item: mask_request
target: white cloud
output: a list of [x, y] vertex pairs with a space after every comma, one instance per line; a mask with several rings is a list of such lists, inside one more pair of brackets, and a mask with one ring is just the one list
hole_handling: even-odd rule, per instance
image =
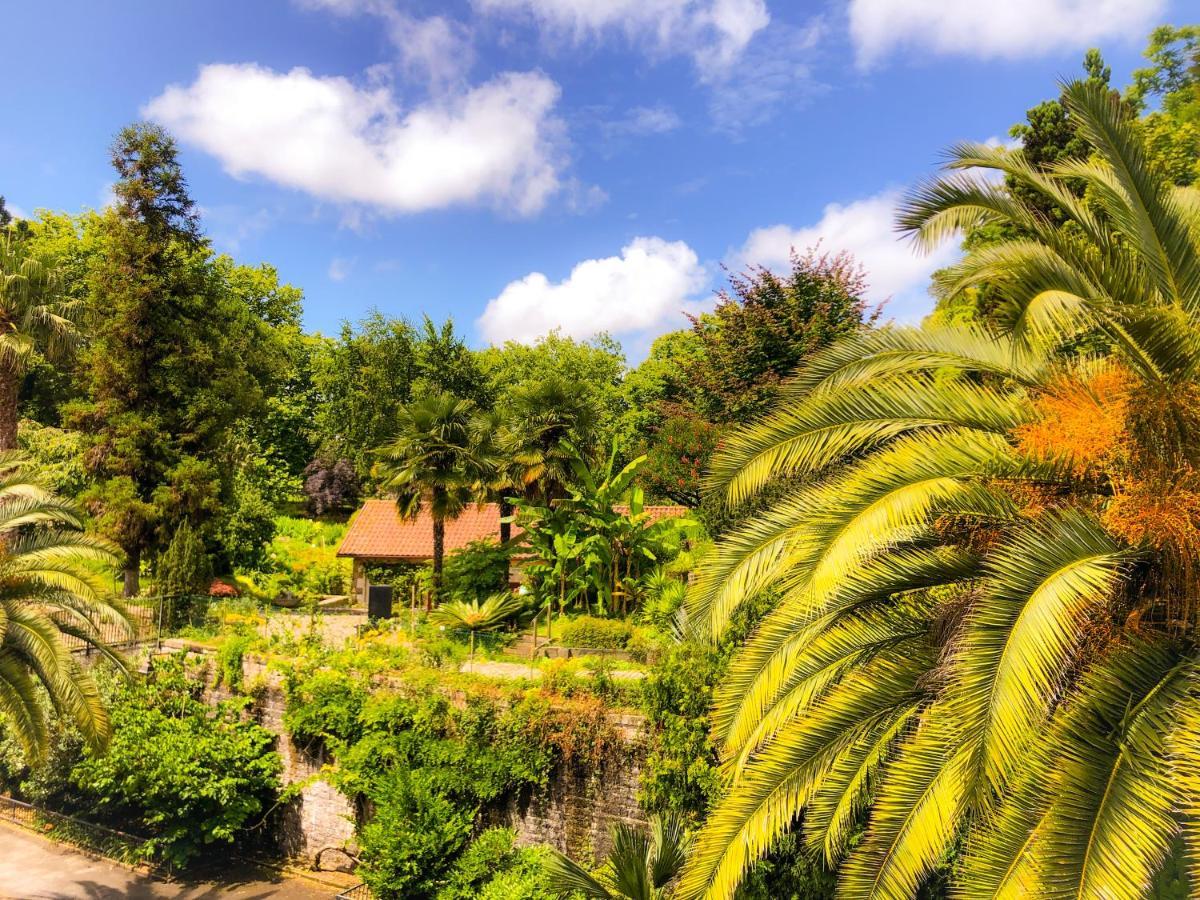
[[912, 323], [930, 311], [933, 304], [926, 290], [933, 271], [951, 262], [957, 255], [956, 243], [948, 243], [929, 255], [922, 255], [895, 231], [896, 211], [901, 196], [899, 191], [887, 191], [846, 205], [834, 203], [827, 205], [820, 220], [812, 225], [796, 228], [782, 224], [754, 230], [731, 261], [734, 265], [762, 265], [774, 270], [781, 270], [787, 267], [793, 249], [801, 253], [820, 244], [821, 250], [833, 253], [849, 251], [864, 268], [869, 286], [867, 296], [873, 304], [888, 301], [884, 316]]
[[824, 87], [812, 75], [811, 60], [826, 30], [824, 21], [818, 17], [801, 27], [783, 24], [773, 25], [762, 33], [756, 42], [753, 52], [747, 53], [736, 67], [708, 71], [704, 80], [711, 89], [710, 111], [718, 129], [737, 135], [744, 128], [766, 122], [777, 109], [788, 104], [803, 104]]
[[678, 115], [669, 107], [663, 104], [658, 104], [652, 107], [640, 106], [629, 109], [621, 119], [605, 124], [605, 130], [611, 135], [646, 135], [667, 133], [680, 127], [682, 123]]
[[856, 47], [859, 65], [869, 66], [900, 45], [946, 54], [1015, 59], [1042, 54], [1062, 48], [1083, 48], [1105, 40], [1116, 40], [1143, 35], [1167, 10], [1165, 0], [962, 0], [851, 0], [849, 8], [850, 33]]
[[477, 323], [483, 338], [496, 344], [509, 339], [528, 341], [557, 328], [570, 337], [586, 338], [604, 330], [615, 335], [642, 335], [697, 307], [696, 295], [707, 287], [709, 275], [693, 250], [684, 241], [669, 242], [657, 237], [636, 237], [616, 256], [579, 262], [564, 280], [552, 283], [544, 274], [537, 271], [507, 285], [488, 305]]
[[435, 16], [421, 19], [393, 10], [384, 15], [390, 38], [399, 51], [403, 67], [410, 77], [425, 77], [433, 86], [451, 84], [462, 79], [475, 63], [475, 53], [470, 32], [464, 25], [441, 16]]
[[701, 74], [714, 70], [725, 70], [737, 61], [753, 37], [768, 25], [771, 17], [763, 0], [577, 0], [472, 0], [477, 8], [487, 13], [529, 16], [554, 37], [565, 37], [577, 43], [619, 31], [630, 41], [663, 56], [681, 53], [691, 56]]
[[329, 278], [333, 281], [338, 282], [344, 281], [350, 274], [354, 266], [354, 260], [341, 257], [335, 257], [330, 262], [327, 273]]
[[418, 18], [399, 9], [394, 0], [296, 0], [296, 4], [304, 9], [329, 12], [341, 16], [371, 15], [381, 19], [388, 37], [399, 52], [401, 68], [410, 77], [424, 78], [434, 87], [459, 81], [476, 61], [470, 29], [462, 23], [440, 16]]
[[407, 213], [484, 202], [525, 215], [535, 213], [560, 189], [562, 122], [551, 113], [561, 93], [553, 81], [541, 73], [506, 73], [469, 90], [459, 90], [404, 110], [388, 87], [358, 87], [346, 78], [317, 76], [302, 67], [283, 74], [254, 64], [205, 65], [191, 86], [172, 85], [143, 108], [143, 114], [164, 124], [183, 139], [214, 155], [234, 177], [257, 175], [325, 199], [363, 205], [388, 212]]

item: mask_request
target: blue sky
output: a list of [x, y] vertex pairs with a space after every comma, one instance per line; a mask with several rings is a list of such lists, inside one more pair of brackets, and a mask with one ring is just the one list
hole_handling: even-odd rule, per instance
[[1185, 0], [1014, 0], [976, 4], [947, 0], [851, 0], [842, 4], [765, 0], [293, 0], [14, 3], [5, 13], [5, 124], [0, 136], [0, 191], [17, 210], [93, 208], [105, 203], [112, 177], [105, 150], [120, 125], [150, 116], [178, 135], [190, 184], [216, 248], [248, 263], [270, 262], [306, 293], [306, 325], [327, 332], [373, 308], [411, 318], [452, 316], [475, 344], [533, 337], [555, 326], [574, 336], [611, 331], [636, 361], [655, 334], [683, 325], [682, 313], [703, 308], [723, 281], [722, 265], [781, 264], [791, 245], [852, 250], [867, 269], [874, 299], [890, 298], [887, 315], [911, 321], [928, 310], [927, 274], [954, 251], [918, 258], [892, 234], [891, 213], [898, 195], [935, 169], [941, 149], [957, 140], [1002, 139], [1028, 106], [1054, 95], [1056, 78], [1077, 74], [1084, 49], [1100, 45], [1119, 85], [1126, 82], [1153, 25], [1187, 17]]

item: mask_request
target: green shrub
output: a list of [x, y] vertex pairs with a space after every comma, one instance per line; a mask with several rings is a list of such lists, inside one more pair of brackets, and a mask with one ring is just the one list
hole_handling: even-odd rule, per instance
[[192, 595], [206, 595], [212, 579], [212, 566], [202, 538], [186, 519], [175, 531], [167, 548], [160, 556], [157, 562], [157, 589], [160, 594], [169, 597]]
[[337, 558], [336, 552], [345, 533], [346, 525], [282, 516], [275, 519], [276, 533], [268, 548], [267, 559], [274, 570], [290, 576], [291, 580], [285, 586], [299, 594], [308, 593], [315, 595], [342, 594], [348, 590], [351, 564], [350, 560]]
[[467, 601], [480, 599], [507, 589], [505, 574], [511, 551], [492, 540], [478, 540], [470, 543], [448, 555], [444, 564], [444, 586], [449, 596]]
[[652, 629], [643, 626], [636, 628], [627, 645], [631, 657], [635, 662], [654, 664], [660, 659], [664, 652], [668, 651], [673, 644], [671, 639]]
[[232, 691], [240, 691], [243, 685], [243, 660], [246, 652], [255, 642], [257, 637], [252, 631], [240, 630], [226, 636], [218, 648], [216, 656], [216, 673], [215, 686], [219, 687], [223, 685]]
[[544, 865], [549, 853], [543, 847], [526, 847], [517, 849], [513, 860], [506, 869], [499, 872], [490, 880], [482, 885], [477, 896], [477, 900], [541, 900], [551, 895], [551, 889]]
[[650, 813], [670, 811], [702, 816], [720, 793], [721, 783], [717, 753], [710, 737], [709, 716], [713, 687], [724, 670], [724, 655], [708, 645], [688, 643], [677, 645], [661, 659], [642, 684], [643, 710], [650, 727], [650, 740], [641, 782], [641, 800]]
[[559, 626], [558, 639], [563, 646], [588, 649], [625, 649], [634, 632], [628, 621], [582, 616], [565, 622]]
[[290, 671], [285, 681], [286, 709], [283, 718], [283, 725], [292, 738], [302, 744], [313, 744], [333, 738], [343, 742], [353, 742], [361, 736], [360, 714], [367, 699], [368, 693], [362, 678], [352, 673], [325, 669], [312, 672]]
[[439, 862], [453, 859], [465, 844], [472, 828], [473, 810], [455, 803], [445, 792], [439, 791], [431, 775], [422, 769], [393, 768], [374, 781], [372, 794], [376, 814], [360, 829], [360, 875], [378, 900], [401, 900], [405, 898], [427, 898], [433, 895], [444, 867]]
[[278, 795], [281, 764], [274, 748], [275, 735], [257, 724], [243, 719], [244, 701], [226, 701], [212, 706], [199, 698], [199, 684], [189, 679], [178, 656], [155, 661], [148, 677], [121, 685], [110, 703], [112, 738], [106, 751], [97, 755], [89, 751], [71, 773], [72, 782], [89, 800], [91, 809], [118, 827], [150, 836], [152, 849], [174, 865], [185, 866], [212, 843], [233, 843], [251, 823], [259, 820]]
[[515, 833], [511, 828], [495, 827], [484, 831], [475, 838], [458, 859], [436, 896], [436, 900], [479, 900], [484, 897], [493, 900], [538, 900], [549, 895], [549, 886], [542, 867], [545, 851], [539, 848], [520, 848], [515, 846]]

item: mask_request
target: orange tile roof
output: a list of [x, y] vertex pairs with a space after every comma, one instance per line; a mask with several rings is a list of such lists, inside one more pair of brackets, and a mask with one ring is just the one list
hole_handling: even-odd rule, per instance
[[[394, 501], [390, 499], [368, 499], [353, 519], [337, 552], [337, 556], [381, 560], [423, 562], [433, 558], [433, 522], [427, 510], [422, 510], [413, 520], [401, 517]], [[470, 506], [457, 518], [446, 523], [445, 550], [449, 553], [473, 541], [484, 539], [499, 539], [500, 513], [498, 504], [487, 504], [482, 507]], [[645, 510], [653, 520], [687, 514], [685, 506], [659, 506], [646, 506]], [[513, 534], [519, 534], [521, 529], [514, 525]]]

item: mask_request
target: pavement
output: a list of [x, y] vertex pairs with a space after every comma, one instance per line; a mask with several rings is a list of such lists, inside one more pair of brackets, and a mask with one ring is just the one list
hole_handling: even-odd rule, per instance
[[5, 823], [0, 829], [0, 898], [7, 900], [330, 900], [339, 889], [304, 879], [287, 877], [264, 867], [242, 866], [204, 880], [168, 882], [137, 872], [113, 862], [93, 857]]

